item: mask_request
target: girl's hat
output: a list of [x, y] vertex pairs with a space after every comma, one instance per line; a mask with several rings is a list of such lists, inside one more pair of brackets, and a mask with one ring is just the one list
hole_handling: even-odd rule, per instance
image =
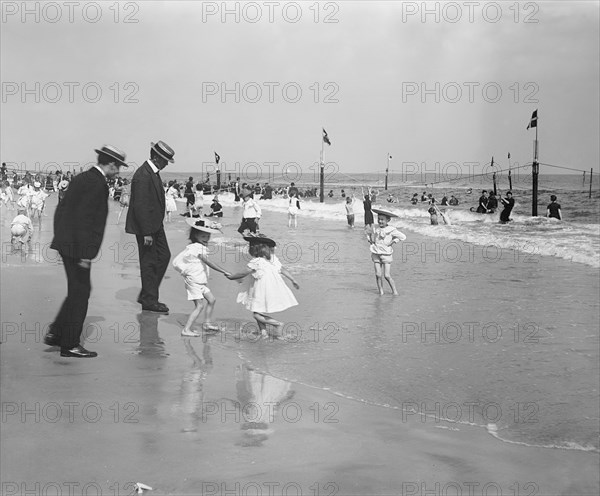
[[34, 187], [39, 187], [37, 188], [41, 187], [41, 183], [37, 181], [34, 182]]
[[377, 214], [386, 216], [390, 218], [399, 217], [398, 215], [391, 212], [391, 211], [379, 208], [372, 208], [371, 211]]
[[251, 244], [264, 244], [270, 247], [275, 247], [277, 243], [273, 240], [261, 234], [254, 234], [256, 235], [252, 235], [244, 236], [244, 240], [250, 243]]
[[222, 226], [219, 223], [202, 219], [194, 218], [186, 218], [185, 220], [188, 225], [194, 229], [212, 234], [219, 233]]

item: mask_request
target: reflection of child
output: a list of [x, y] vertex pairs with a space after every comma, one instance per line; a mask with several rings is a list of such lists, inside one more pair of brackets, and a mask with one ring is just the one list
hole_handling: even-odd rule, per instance
[[382, 268], [383, 270], [383, 275], [390, 286], [394, 295], [398, 295], [395, 283], [391, 276], [391, 268], [393, 248], [393, 244], [406, 239], [406, 236], [394, 227], [388, 225], [391, 218], [398, 216], [386, 210], [376, 209], [372, 210], [378, 214], [378, 226], [374, 228], [372, 234], [367, 234], [367, 239], [370, 244], [371, 257], [374, 264], [377, 285], [380, 295], [384, 294], [382, 283]]
[[218, 331], [219, 327], [210, 323], [216, 300], [207, 285], [209, 274], [209, 267], [226, 275], [230, 275], [227, 271], [209, 261], [207, 257], [207, 245], [212, 233], [218, 233], [221, 225], [212, 222], [194, 218], [189, 218], [185, 220], [191, 227], [189, 238], [191, 242], [173, 261], [173, 266], [184, 277], [188, 298], [194, 302], [195, 307], [188, 319], [186, 324], [181, 333], [182, 336], [193, 337], [198, 337], [202, 335], [191, 328], [204, 308], [204, 299], [207, 303], [204, 330]]
[[33, 230], [33, 226], [30, 218], [26, 216], [26, 210], [21, 208], [18, 209], [18, 214], [11, 223], [11, 243], [16, 248], [21, 248], [30, 241]]
[[276, 327], [272, 337], [280, 338], [283, 323], [272, 318], [268, 313], [279, 312], [298, 304], [293, 294], [283, 280], [282, 275], [289, 279], [297, 290], [299, 286], [287, 270], [283, 268], [278, 258], [274, 255], [275, 241], [263, 236], [249, 236], [243, 238], [250, 243], [249, 252], [253, 257], [247, 266], [248, 270], [235, 274], [227, 276], [231, 280], [241, 279], [251, 275], [252, 277], [250, 286], [247, 291], [239, 294], [237, 300], [252, 312], [262, 334], [267, 335], [266, 326], [270, 325]]

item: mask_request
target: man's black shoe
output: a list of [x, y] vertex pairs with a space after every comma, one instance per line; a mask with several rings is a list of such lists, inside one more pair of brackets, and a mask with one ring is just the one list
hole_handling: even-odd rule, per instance
[[45, 345], [52, 346], [60, 346], [61, 342], [61, 340], [60, 336], [50, 332], [48, 332], [44, 337], [43, 341]]
[[71, 357], [86, 358], [97, 357], [97, 352], [89, 351], [79, 345], [70, 349], [68, 348], [61, 348], [60, 356], [65, 357]]
[[160, 313], [167, 314], [169, 313], [169, 309], [164, 304], [156, 303], [157, 304], [149, 305], [142, 305], [142, 310], [147, 311], [149, 311], [155, 313]]

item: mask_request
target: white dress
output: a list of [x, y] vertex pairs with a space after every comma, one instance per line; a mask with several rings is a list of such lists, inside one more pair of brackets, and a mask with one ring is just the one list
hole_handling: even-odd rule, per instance
[[177, 212], [177, 206], [175, 202], [175, 198], [179, 197], [178, 192], [175, 188], [171, 187], [169, 187], [166, 192], [165, 197], [166, 203], [165, 207], [167, 212]]
[[274, 254], [270, 261], [263, 258], [254, 258], [249, 262], [247, 266], [254, 271], [250, 278], [250, 286], [244, 293], [238, 293], [237, 302], [242, 304], [249, 310], [253, 312], [264, 313], [280, 312], [298, 304], [293, 294], [281, 276], [281, 271], [282, 265]]

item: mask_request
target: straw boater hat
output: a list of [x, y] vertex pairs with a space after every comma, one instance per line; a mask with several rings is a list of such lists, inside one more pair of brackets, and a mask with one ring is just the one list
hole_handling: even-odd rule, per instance
[[115, 147], [111, 145], [105, 145], [100, 149], [95, 149], [96, 153], [105, 155], [112, 159], [114, 159], [116, 164], [124, 167], [128, 167], [128, 165], [125, 161], [126, 157], [126, 154]]
[[250, 235], [244, 236], [244, 240], [250, 243], [251, 244], [259, 244], [257, 243], [268, 245], [266, 246], [272, 247], [276, 246], [276, 242], [273, 240], [261, 234], [253, 234], [255, 235]]
[[220, 233], [221, 224], [212, 221], [208, 221], [203, 219], [193, 218], [186, 218], [186, 223], [191, 227], [202, 232], [206, 232], [211, 234]]
[[372, 212], [373, 212], [379, 215], [383, 215], [389, 217], [389, 218], [400, 217], [396, 214], [395, 214], [388, 210], [380, 208], [371, 208]]
[[168, 161], [168, 162], [173, 163], [174, 161], [174, 150], [168, 145], [162, 141], [158, 141], [157, 143], [151, 143], [151, 150], [155, 151], [159, 155]]
[[244, 197], [252, 195], [254, 192], [251, 190], [247, 188], [243, 188], [240, 193], [241, 196]]

